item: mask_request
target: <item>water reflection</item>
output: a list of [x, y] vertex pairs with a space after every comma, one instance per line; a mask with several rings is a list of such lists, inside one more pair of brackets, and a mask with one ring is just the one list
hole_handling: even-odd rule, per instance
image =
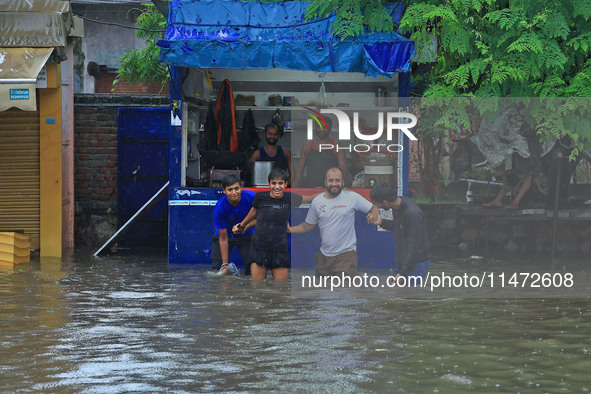
[[[350, 392], [377, 391], [528, 391], [589, 390], [588, 371], [591, 366], [591, 309], [588, 299], [399, 299], [384, 293], [383, 297], [366, 297], [350, 288], [341, 293], [323, 291], [297, 292], [293, 284], [269, 281], [254, 282], [241, 277], [215, 277], [206, 273], [207, 267], [168, 266], [165, 256], [128, 256], [96, 259], [81, 257], [61, 263], [44, 259], [18, 268], [0, 268], [0, 369], [2, 376], [0, 392], [21, 390], [89, 392], [169, 391], [180, 392], [277, 390]], [[440, 262], [441, 268], [460, 271], [467, 268], [456, 262]]]

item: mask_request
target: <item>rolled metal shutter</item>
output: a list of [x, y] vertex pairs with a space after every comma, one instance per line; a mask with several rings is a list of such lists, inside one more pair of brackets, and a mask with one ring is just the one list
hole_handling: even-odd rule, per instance
[[39, 249], [40, 227], [40, 147], [39, 112], [11, 109], [0, 113], [0, 231], [22, 231], [30, 236], [32, 249]]

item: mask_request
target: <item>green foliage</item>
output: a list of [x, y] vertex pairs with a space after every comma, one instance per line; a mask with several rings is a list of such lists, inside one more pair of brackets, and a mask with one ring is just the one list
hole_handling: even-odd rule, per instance
[[306, 10], [306, 20], [325, 17], [335, 13], [335, 19], [331, 27], [331, 33], [341, 39], [362, 35], [364, 34], [366, 27], [369, 31], [376, 32], [389, 32], [393, 31], [394, 27], [391, 17], [383, 5], [381, 0], [314, 0]]
[[[122, 57], [118, 76], [114, 82], [115, 86], [120, 79], [126, 79], [133, 83], [145, 81], [160, 83], [163, 88], [170, 78], [168, 66], [158, 62], [159, 50], [155, 43], [164, 37], [164, 31], [166, 27], [166, 21], [163, 15], [159, 13], [152, 3], [144, 3], [136, 23], [144, 30], [136, 30], [136, 36], [146, 40], [145, 48], [127, 51]], [[335, 14], [335, 19], [331, 27], [331, 33], [342, 39], [365, 34], [366, 29], [373, 32], [392, 32], [394, 28], [391, 17], [383, 5], [383, 0], [314, 0], [307, 9], [306, 14], [307, 20]], [[277, 1], [279, 0], [263, 0], [264, 2]]]
[[142, 12], [135, 23], [145, 30], [137, 30], [135, 34], [139, 38], [146, 39], [145, 47], [143, 48], [127, 51], [121, 58], [121, 62], [118, 75], [113, 84], [116, 85], [120, 79], [125, 79], [133, 83], [144, 82], [142, 81], [160, 83], [163, 89], [170, 78], [169, 69], [165, 64], [158, 62], [159, 50], [155, 43], [164, 37], [164, 32], [166, 28], [166, 19], [156, 8], [152, 3], [146, 3], [141, 10]]
[[[431, 34], [437, 37], [437, 57], [429, 73], [413, 77], [417, 86], [423, 87], [419, 94], [432, 97], [591, 97], [591, 0], [413, 0], [408, 2], [408, 6], [400, 25], [400, 29], [418, 43], [417, 50], [430, 43]], [[556, 113], [556, 107], [546, 107], [539, 112], [540, 127], [536, 129], [541, 137], [569, 137], [575, 145], [575, 152], [584, 147], [591, 147], [591, 131], [575, 124], [571, 119], [591, 118], [588, 104], [557, 113], [569, 114], [569, 119], [557, 117], [549, 118], [548, 113]], [[496, 109], [475, 100], [470, 105], [480, 114]], [[444, 108], [442, 114], [450, 117], [452, 109]]]

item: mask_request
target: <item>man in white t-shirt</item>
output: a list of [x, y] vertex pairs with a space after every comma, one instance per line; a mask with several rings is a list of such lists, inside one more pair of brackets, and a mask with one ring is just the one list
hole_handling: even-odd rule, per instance
[[320, 250], [315, 254], [316, 274], [321, 275], [337, 275], [344, 273], [351, 276], [356, 274], [358, 263], [356, 248], [355, 217], [355, 211], [360, 211], [370, 215], [367, 217], [378, 217], [380, 213], [377, 207], [357, 193], [347, 190], [343, 190], [344, 186], [343, 174], [340, 168], [334, 167], [326, 171], [325, 182], [326, 192], [318, 196], [312, 201], [305, 221], [297, 226], [288, 228], [290, 232], [295, 234], [308, 232], [312, 230], [318, 225], [321, 238]]

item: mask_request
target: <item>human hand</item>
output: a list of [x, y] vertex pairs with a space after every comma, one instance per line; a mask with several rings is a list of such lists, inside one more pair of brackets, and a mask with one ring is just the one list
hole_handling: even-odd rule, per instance
[[288, 223], [287, 226], [287, 233], [291, 233], [291, 227]]
[[236, 224], [233, 228], [232, 231], [233, 233], [238, 234], [244, 234], [245, 230], [245, 228], [240, 226], [240, 224]]
[[370, 213], [368, 213], [366, 217], [368, 223], [370, 224], [379, 225], [377, 226], [381, 225], [382, 221], [382, 219], [380, 215], [378, 213], [377, 215]]

